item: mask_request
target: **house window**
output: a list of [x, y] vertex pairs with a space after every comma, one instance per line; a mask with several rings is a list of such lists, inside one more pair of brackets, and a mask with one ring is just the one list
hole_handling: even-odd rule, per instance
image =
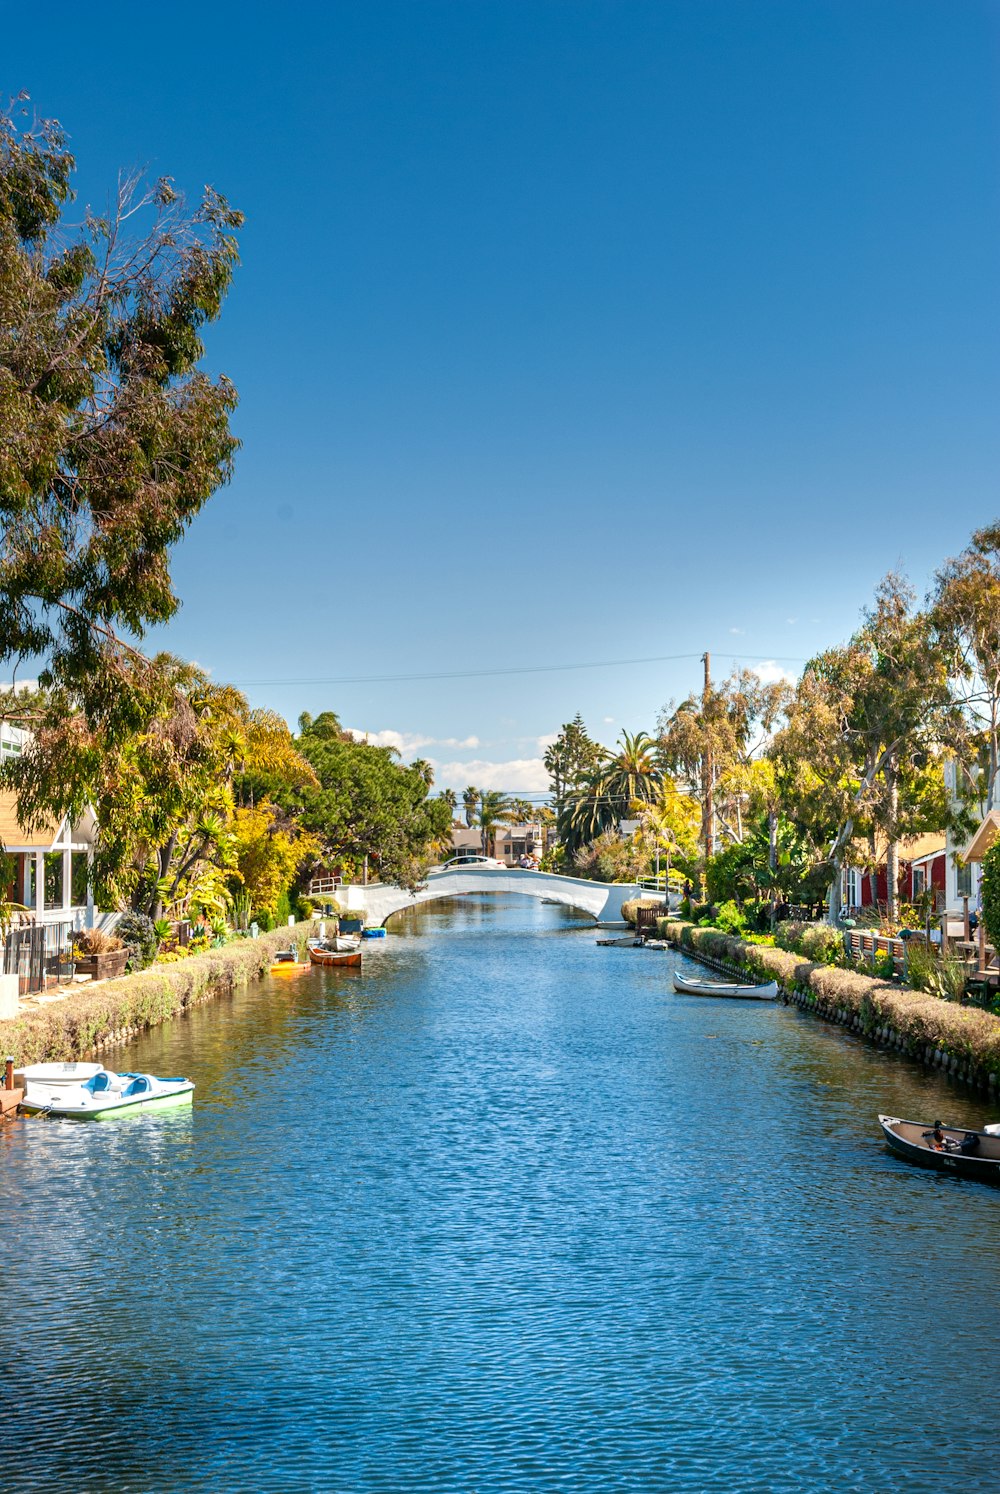
[[861, 904], [861, 872], [856, 868], [845, 868], [842, 873], [842, 881], [841, 892], [843, 906], [850, 908], [858, 908]]
[[915, 865], [912, 869], [912, 897], [915, 899], [921, 896], [926, 889], [926, 868], [921, 865]]
[[971, 865], [963, 865], [956, 863], [956, 896], [961, 897], [972, 895], [972, 874]]

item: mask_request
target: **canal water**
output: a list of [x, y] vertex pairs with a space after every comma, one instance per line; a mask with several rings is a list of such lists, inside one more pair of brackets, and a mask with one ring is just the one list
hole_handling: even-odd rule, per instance
[[910, 1168], [883, 1150], [875, 1112], [980, 1123], [987, 1112], [961, 1089], [789, 1008], [671, 995], [672, 954], [595, 946], [594, 930], [560, 909], [521, 899], [483, 898], [433, 906], [395, 922], [394, 936], [366, 947], [364, 968], [268, 982], [154, 1032], [116, 1057], [119, 1064], [197, 1080], [194, 1109], [92, 1126], [35, 1120], [0, 1129], [3, 1210], [0, 1488], [46, 1490], [504, 1491], [984, 1491], [998, 1488], [993, 1410], [1000, 1339], [1000, 1192]]

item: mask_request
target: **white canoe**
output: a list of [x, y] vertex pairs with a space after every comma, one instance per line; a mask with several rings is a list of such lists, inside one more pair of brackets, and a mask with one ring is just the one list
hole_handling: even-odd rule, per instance
[[778, 995], [778, 987], [775, 981], [758, 985], [727, 983], [685, 978], [675, 973], [673, 977], [674, 990], [679, 993], [707, 996], [763, 1000], [775, 1000]]
[[118, 1074], [102, 1069], [83, 1084], [54, 1086], [41, 1082], [28, 1082], [21, 1108], [32, 1113], [81, 1120], [100, 1120], [123, 1114], [155, 1109], [165, 1109], [191, 1103], [195, 1083], [183, 1078], [160, 1078], [147, 1074]]

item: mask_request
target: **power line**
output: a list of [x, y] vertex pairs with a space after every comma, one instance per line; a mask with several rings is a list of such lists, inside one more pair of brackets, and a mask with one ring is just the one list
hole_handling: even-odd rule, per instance
[[[343, 677], [311, 678], [251, 679], [236, 680], [231, 683], [241, 687], [323, 686], [413, 682], [483, 678], [557, 672], [564, 672], [701, 659], [702, 653], [684, 653], [672, 655], [653, 656], [562, 664], [507, 667], [485, 669]], [[769, 655], [767, 662], [804, 664], [809, 661], [804, 657]], [[759, 655], [741, 655], [731, 654], [727, 656], [737, 662], [761, 661]]]

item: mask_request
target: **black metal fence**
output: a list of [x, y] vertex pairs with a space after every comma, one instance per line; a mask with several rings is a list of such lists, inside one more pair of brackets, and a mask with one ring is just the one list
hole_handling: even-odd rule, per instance
[[37, 993], [45, 989], [47, 978], [55, 978], [72, 973], [70, 954], [73, 925], [72, 921], [41, 924], [28, 924], [10, 930], [3, 942], [3, 974], [18, 974], [20, 995]]

